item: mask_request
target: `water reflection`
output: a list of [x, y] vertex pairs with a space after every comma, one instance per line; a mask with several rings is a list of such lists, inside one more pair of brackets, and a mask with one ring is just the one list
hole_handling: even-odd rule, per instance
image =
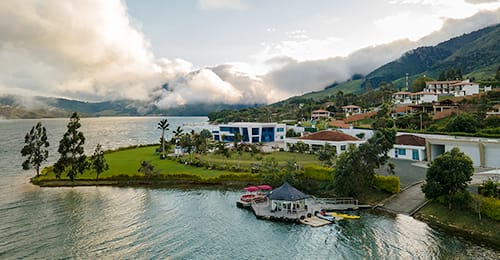
[[[443, 233], [407, 216], [395, 216], [366, 211], [362, 212], [360, 220], [344, 221], [337, 224], [317, 228], [301, 225], [257, 220], [251, 212], [235, 208], [235, 202], [241, 193], [231, 191], [130, 188], [107, 187], [39, 188], [28, 183], [28, 178], [34, 173], [22, 171], [20, 167], [21, 158], [19, 153], [24, 135], [37, 120], [0, 121], [0, 254], [0, 258], [42, 258], [47, 259], [70, 258], [97, 259], [112, 258], [233, 259], [267, 259], [271, 258], [312, 259], [430, 259], [443, 258], [500, 259], [498, 251]], [[87, 139], [87, 152], [98, 142], [110, 149], [134, 144], [157, 142], [160, 134], [156, 127], [159, 118], [82, 118], [82, 127]], [[58, 140], [65, 130], [67, 119], [42, 120], [50, 132], [51, 160], [55, 160]], [[188, 122], [181, 119], [169, 118], [171, 130]], [[205, 124], [207, 118], [197, 118], [198, 126]]]

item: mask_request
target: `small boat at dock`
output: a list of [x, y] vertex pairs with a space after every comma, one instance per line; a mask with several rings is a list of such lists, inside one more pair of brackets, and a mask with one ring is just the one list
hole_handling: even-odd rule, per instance
[[358, 215], [351, 215], [343, 213], [333, 212], [329, 212], [328, 214], [334, 217], [339, 217], [343, 219], [352, 219], [350, 220], [356, 219], [360, 219], [360, 216]]
[[342, 217], [338, 216], [332, 216], [332, 215], [327, 213], [323, 211], [319, 211], [315, 213], [315, 216], [322, 219], [332, 222], [332, 223], [343, 219]]
[[267, 192], [273, 189], [272, 188], [272, 187], [268, 185], [259, 185], [257, 186], [250, 186], [243, 188], [246, 192], [245, 194], [241, 195], [238, 201], [236, 201], [236, 206], [240, 208], [250, 208], [253, 202], [257, 202], [256, 203], [264, 201], [267, 199]]

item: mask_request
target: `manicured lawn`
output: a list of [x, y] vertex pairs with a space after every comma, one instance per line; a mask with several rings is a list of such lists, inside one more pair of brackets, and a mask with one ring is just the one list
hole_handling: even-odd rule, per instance
[[[311, 154], [304, 154], [284, 152], [277, 152], [266, 154], [256, 154], [252, 156], [250, 153], [242, 153], [241, 156], [233, 152], [230, 158], [227, 158], [220, 154], [214, 154], [210, 153], [203, 155], [195, 154], [197, 155], [192, 155], [191, 154], [192, 158], [197, 158], [203, 161], [208, 161], [211, 163], [221, 164], [238, 165], [242, 168], [250, 168], [254, 164], [261, 164], [264, 159], [272, 157], [282, 166], [286, 164], [286, 162], [291, 160], [295, 162], [302, 167], [306, 165], [315, 164], [317, 165], [320, 164], [319, 160], [317, 159], [317, 155]], [[184, 157], [189, 159], [189, 154]]]
[[[209, 170], [204, 168], [200, 168], [183, 165], [175, 161], [169, 160], [161, 160], [158, 154], [154, 153], [157, 146], [152, 147], [144, 147], [113, 152], [105, 154], [105, 158], [109, 166], [109, 170], [101, 174], [98, 178], [103, 178], [120, 175], [137, 176], [143, 175], [137, 171], [138, 170], [142, 161], [150, 161], [161, 174], [187, 174], [198, 175], [204, 177], [215, 177], [228, 172], [224, 171]], [[88, 170], [82, 175], [78, 175], [76, 179], [95, 179], [96, 176], [94, 172]], [[54, 172], [50, 171], [45, 175], [40, 177], [39, 180], [50, 180], [55, 179]], [[61, 175], [61, 179], [68, 179], [65, 175]]]
[[[105, 158], [109, 166], [109, 170], [101, 174], [98, 178], [103, 179], [108, 177], [121, 175], [134, 176], [143, 176], [138, 170], [142, 161], [148, 161], [162, 174], [180, 174], [197, 175], [205, 178], [216, 177], [222, 174], [228, 174], [232, 172], [228, 171], [211, 170], [201, 167], [196, 167], [182, 164], [171, 159], [161, 160], [155, 152], [156, 146], [145, 147], [126, 149], [105, 154]], [[203, 161], [208, 161], [215, 164], [238, 165], [244, 169], [250, 169], [252, 164], [260, 164], [265, 157], [273, 157], [278, 161], [280, 165], [285, 165], [288, 160], [294, 160], [302, 167], [309, 164], [319, 164], [316, 155], [281, 152], [277, 152], [270, 154], [258, 154], [253, 156], [249, 153], [244, 153], [240, 156], [234, 152], [230, 158], [219, 155], [212, 154], [202, 155], [195, 154], [191, 155], [186, 155], [185, 158], [197, 158]], [[44, 170], [44, 174], [37, 179], [41, 181], [55, 179], [54, 173], [50, 170]], [[88, 170], [82, 175], [78, 175], [75, 179], [95, 179], [96, 175], [93, 171]], [[63, 174], [60, 178], [63, 179], [69, 179]]]

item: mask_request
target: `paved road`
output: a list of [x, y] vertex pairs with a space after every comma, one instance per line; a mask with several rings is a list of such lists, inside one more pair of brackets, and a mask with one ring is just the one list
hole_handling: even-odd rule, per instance
[[[421, 166], [426, 166], [426, 162], [419, 162], [417, 167], [415, 161], [398, 159], [389, 159], [389, 162], [395, 164], [395, 176], [400, 176], [401, 187], [403, 188], [407, 186], [426, 179], [426, 173], [427, 169]], [[379, 168], [381, 169], [376, 169], [376, 173], [382, 175], [388, 175], [387, 170], [387, 166]]]

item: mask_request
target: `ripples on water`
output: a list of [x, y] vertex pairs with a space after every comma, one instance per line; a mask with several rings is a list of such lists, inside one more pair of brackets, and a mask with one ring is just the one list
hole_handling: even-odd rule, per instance
[[[102, 187], [52, 188], [39, 188], [27, 183], [32, 172], [19, 171], [21, 159], [18, 153], [22, 144], [23, 136], [36, 121], [28, 120], [0, 122], [1, 139], [0, 152], [0, 259], [41, 258], [45, 259], [68, 258], [94, 259], [99, 258], [124, 258], [133, 259], [156, 258], [189, 259], [429, 259], [449, 258], [500, 259], [497, 251], [445, 234], [409, 217], [400, 215], [396, 216], [364, 211], [360, 220], [343, 222], [318, 228], [301, 225], [257, 220], [252, 213], [235, 207], [235, 201], [241, 192], [212, 190], [190, 190]], [[157, 142], [160, 132], [155, 128], [159, 118], [96, 118], [82, 120], [83, 130], [87, 138], [87, 152], [99, 142], [109, 149], [133, 144]], [[65, 130], [67, 119], [44, 120], [49, 132], [53, 151], [57, 148], [57, 141]], [[186, 121], [170, 119], [172, 129]], [[198, 119], [201, 125], [207, 119]]]

